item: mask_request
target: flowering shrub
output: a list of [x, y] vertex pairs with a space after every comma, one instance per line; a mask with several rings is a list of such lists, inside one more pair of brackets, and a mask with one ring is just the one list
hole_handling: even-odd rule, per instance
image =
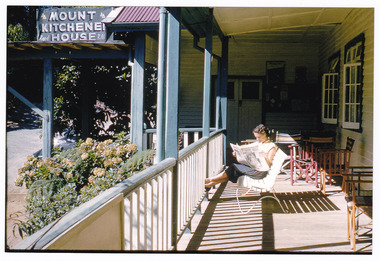
[[111, 187], [129, 177], [135, 173], [146, 168], [154, 154], [152, 150], [138, 152], [136, 144], [130, 144], [125, 138], [125, 133], [118, 134], [115, 140], [110, 139], [99, 142], [87, 137], [86, 141], [81, 141], [72, 149], [56, 153], [55, 155], [44, 160], [31, 156], [28, 157], [15, 180], [16, 186], [21, 186], [25, 185], [28, 190], [28, 194], [26, 198], [26, 210], [28, 217], [28, 221], [19, 223], [19, 231], [21, 235], [24, 232], [30, 235], [61, 216], [73, 208], [89, 200], [97, 195], [101, 192]]

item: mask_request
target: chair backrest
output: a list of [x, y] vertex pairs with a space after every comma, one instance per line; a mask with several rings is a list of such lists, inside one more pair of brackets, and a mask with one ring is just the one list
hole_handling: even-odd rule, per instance
[[346, 150], [351, 151], [352, 151], [355, 141], [353, 138], [347, 137], [346, 146]]
[[308, 138], [306, 144], [305, 149], [308, 156], [306, 157], [315, 158], [316, 158], [318, 153], [318, 150], [323, 149], [333, 149], [335, 146], [335, 137], [329, 136], [331, 137], [315, 137], [313, 136]]
[[302, 135], [300, 134], [296, 134], [278, 133], [277, 131], [276, 136], [275, 143], [284, 144], [293, 144], [300, 143], [302, 140]]
[[273, 188], [277, 175], [280, 173], [282, 165], [287, 156], [281, 149], [277, 149], [276, 153], [273, 159], [272, 164], [269, 171], [268, 170], [268, 174], [265, 178], [261, 179], [253, 179], [249, 177], [244, 175], [239, 177], [238, 180], [238, 185], [241, 186], [256, 189], [269, 191]]
[[320, 144], [330, 144], [334, 143], [334, 139], [336, 138], [333, 137], [309, 137], [308, 141], [311, 143]]

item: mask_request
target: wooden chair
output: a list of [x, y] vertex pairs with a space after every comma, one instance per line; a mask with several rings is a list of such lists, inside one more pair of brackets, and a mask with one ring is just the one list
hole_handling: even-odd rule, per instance
[[309, 158], [316, 159], [318, 154], [318, 150], [334, 149], [335, 145], [335, 137], [314, 137], [312, 136], [304, 140], [305, 144], [306, 153], [307, 153]]
[[[344, 188], [345, 198], [347, 202], [347, 223], [348, 221], [347, 230], [348, 238], [350, 241], [351, 247], [355, 252], [356, 248], [356, 238], [363, 229], [367, 228], [372, 225], [372, 187], [373, 167], [349, 167], [350, 172], [342, 175], [344, 176], [343, 182], [345, 183]], [[362, 225], [360, 224], [359, 219], [363, 214], [370, 218], [371, 221]]]
[[[291, 168], [291, 183], [292, 185], [301, 178], [305, 178], [305, 182], [312, 181], [317, 188], [318, 184], [318, 163], [316, 160], [319, 150], [324, 149], [330, 149], [334, 147], [334, 137], [319, 137], [311, 136], [303, 140], [303, 145], [293, 145], [289, 146], [291, 150], [291, 162], [290, 160]], [[297, 172], [299, 173], [297, 176]]]
[[[306, 182], [311, 182], [318, 186], [317, 166], [316, 161], [313, 160], [308, 152], [304, 146], [300, 144], [293, 144], [289, 145], [290, 153], [290, 166], [291, 186], [297, 181], [304, 178]], [[314, 177], [314, 182], [313, 180]]]
[[290, 155], [289, 145], [301, 144], [302, 142], [302, 135], [300, 134], [294, 134], [282, 133], [276, 132], [273, 141], [283, 152], [287, 154], [287, 156], [281, 168], [281, 172], [285, 172], [285, 169], [290, 163], [291, 158]]
[[[320, 187], [323, 194], [326, 194], [326, 183], [332, 184], [333, 177], [342, 177], [343, 180], [345, 178], [341, 175], [348, 173], [348, 168], [350, 165], [352, 151], [354, 140], [348, 137], [345, 149], [319, 149], [315, 154], [315, 158], [317, 162], [320, 175]], [[342, 180], [342, 190], [344, 190], [344, 183]]]

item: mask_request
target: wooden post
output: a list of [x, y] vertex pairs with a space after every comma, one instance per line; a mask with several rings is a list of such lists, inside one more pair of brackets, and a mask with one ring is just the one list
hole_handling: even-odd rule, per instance
[[157, 94], [157, 151], [156, 149], [157, 163], [165, 159], [165, 111], [166, 103], [165, 99], [166, 93], [166, 72], [167, 40], [167, 13], [165, 8], [161, 6], [160, 12], [159, 35], [159, 42], [158, 65], [158, 71]]
[[215, 126], [216, 130], [219, 130], [221, 127], [221, 86], [222, 68], [222, 63], [221, 59], [218, 60], [217, 79], [217, 88], [216, 103], [215, 110], [216, 108], [215, 119]]
[[132, 77], [131, 100], [131, 143], [136, 144], [139, 151], [143, 150], [143, 130], [144, 108], [144, 78], [145, 56], [145, 33], [137, 33], [135, 41], [135, 50], [134, 61], [132, 69]]
[[[221, 124], [223, 129], [227, 129], [227, 99], [228, 77], [228, 42], [229, 38], [228, 37], [224, 37], [222, 41], [222, 45], [221, 72], [221, 79], [220, 86], [221, 84], [220, 96], [221, 96], [220, 100], [220, 104], [221, 110], [220, 108], [221, 120]], [[226, 164], [226, 136], [225, 134], [223, 138], [224, 148], [224, 164]]]
[[178, 158], [178, 106], [179, 84], [179, 77], [180, 69], [179, 71], [180, 38], [181, 21], [180, 8], [170, 8], [170, 11], [168, 15], [168, 29], [167, 36], [168, 34], [167, 51], [167, 74], [166, 81], [167, 79], [166, 94], [166, 116], [165, 139], [165, 156], [168, 157]]
[[54, 135], [53, 128], [53, 72], [52, 59], [44, 59], [44, 65], [43, 63], [44, 68], [43, 83], [43, 110], [46, 116], [43, 120], [43, 139], [42, 156], [45, 160], [45, 158], [51, 157], [51, 153], [53, 145], [53, 133]]
[[[166, 79], [167, 83], [166, 88], [166, 115], [165, 138], [165, 155], [168, 159], [170, 157], [178, 159], [178, 105], [180, 62], [180, 49], [181, 27], [181, 8], [167, 8], [168, 12], [167, 31], [167, 75]], [[178, 214], [178, 169], [176, 164], [173, 169], [172, 192], [172, 244], [174, 251], [177, 250], [177, 234], [178, 232], [177, 228], [178, 220], [177, 221]]]
[[206, 34], [205, 50], [204, 55], [204, 86], [203, 109], [203, 131], [202, 136], [205, 137], [209, 136], [210, 130], [210, 104], [211, 82], [211, 71], [212, 63], [211, 65], [212, 51], [212, 28], [213, 22], [212, 24], [213, 17], [212, 8], [208, 11], [210, 12], [207, 23]]

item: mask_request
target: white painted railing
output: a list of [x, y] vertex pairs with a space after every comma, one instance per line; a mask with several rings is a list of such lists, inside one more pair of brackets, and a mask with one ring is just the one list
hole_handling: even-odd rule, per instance
[[13, 249], [22, 250], [30, 249], [39, 250], [89, 250], [122, 251], [168, 251], [175, 250], [178, 242], [206, 194], [204, 190], [204, 177], [214, 175], [221, 170], [223, 163], [223, 131], [213, 132], [209, 137], [204, 137], [180, 151], [178, 161], [173, 158], [169, 158], [135, 175], [68, 213], [57, 221], [49, 225], [20, 243]]
[[[179, 131], [180, 137], [181, 149], [184, 148], [197, 141], [201, 138], [202, 134], [202, 128], [180, 128]], [[145, 129], [144, 131], [143, 144], [143, 148], [146, 149], [155, 149], [156, 147], [156, 129]], [[216, 129], [211, 127], [210, 131], [215, 131]]]

